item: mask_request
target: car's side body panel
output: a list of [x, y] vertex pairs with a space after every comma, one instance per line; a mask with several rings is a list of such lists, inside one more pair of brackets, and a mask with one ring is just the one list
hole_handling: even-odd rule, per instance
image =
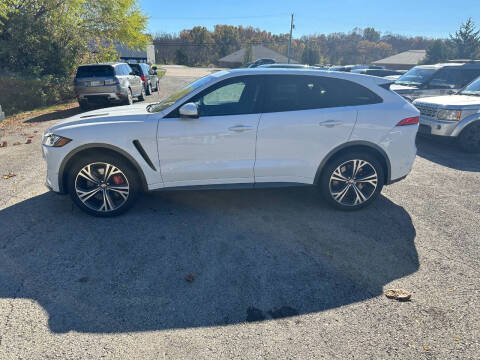
[[317, 169], [321, 161], [331, 149], [347, 141], [355, 124], [357, 113], [355, 107], [347, 107], [343, 108], [317, 109], [262, 114], [258, 130], [255, 169], [255, 182], [279, 182], [283, 181], [313, 184]]

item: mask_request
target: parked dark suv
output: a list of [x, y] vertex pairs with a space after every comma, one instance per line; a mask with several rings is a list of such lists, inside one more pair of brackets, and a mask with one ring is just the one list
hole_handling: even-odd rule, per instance
[[156, 70], [157, 69], [155, 66], [151, 67], [147, 64], [143, 63], [138, 63], [136, 64], [129, 64], [130, 66], [142, 80], [145, 90], [146, 94], [149, 95], [154, 91], [159, 91], [159, 81]]
[[412, 101], [418, 98], [427, 97], [449, 95], [454, 94], [475, 79], [480, 76], [480, 62], [473, 61], [464, 63], [447, 63], [432, 65], [426, 65], [416, 66], [403, 75], [391, 85], [390, 89], [393, 90], [408, 100]]

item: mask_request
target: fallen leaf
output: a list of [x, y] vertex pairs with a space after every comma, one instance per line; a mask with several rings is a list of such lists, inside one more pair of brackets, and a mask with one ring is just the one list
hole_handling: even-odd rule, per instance
[[3, 141], [0, 145], [0, 147], [7, 147], [8, 144], [7, 141]]
[[16, 175], [17, 174], [9, 173], [2, 176], [3, 179], [8, 179], [12, 177], [15, 177]]
[[447, 289], [447, 292], [453, 292], [453, 290], [451, 289]]
[[27, 137], [30, 139], [34, 138], [34, 136], [36, 135], [31, 135]]
[[26, 143], [24, 144], [29, 144], [33, 141], [31, 139], [27, 139]]
[[34, 133], [38, 133], [38, 130], [35, 130]]
[[411, 294], [405, 290], [401, 289], [389, 289], [385, 291], [385, 296], [390, 299], [394, 299], [400, 301], [409, 301], [411, 297]]
[[12, 144], [14, 145], [12, 146], [17, 146], [22, 144], [20, 142], [16, 142]]
[[425, 345], [424, 344], [423, 349], [426, 351], [430, 351], [430, 347]]
[[458, 342], [458, 341], [462, 340], [460, 338], [456, 337], [453, 339]]
[[186, 281], [189, 282], [193, 282], [193, 281], [195, 277], [195, 275], [191, 273], [189, 273], [185, 278]]

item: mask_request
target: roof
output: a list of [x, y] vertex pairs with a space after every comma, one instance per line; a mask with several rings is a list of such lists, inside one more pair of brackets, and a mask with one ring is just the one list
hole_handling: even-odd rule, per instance
[[[261, 45], [255, 45], [252, 46], [253, 54], [252, 59], [269, 58], [274, 60], [278, 63], [287, 63], [289, 58], [276, 52], [268, 48]], [[219, 62], [234, 63], [243, 63], [244, 58], [246, 50], [246, 47], [239, 50], [218, 60]], [[299, 63], [291, 58], [290, 63]]]
[[120, 43], [116, 42], [115, 45], [116, 50], [118, 53], [120, 58], [142, 58], [147, 59], [147, 51], [145, 50], [130, 48]]
[[79, 65], [82, 67], [85, 66], [115, 66], [119, 64], [123, 64], [123, 62], [104, 62], [100, 63], [93, 63]]
[[426, 55], [426, 50], [410, 50], [373, 62], [373, 64], [382, 65], [409, 65], [413, 66], [418, 65], [421, 61], [425, 59]]

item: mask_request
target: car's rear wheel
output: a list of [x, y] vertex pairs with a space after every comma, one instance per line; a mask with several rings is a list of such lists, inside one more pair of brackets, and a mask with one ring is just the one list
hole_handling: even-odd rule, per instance
[[382, 190], [384, 183], [384, 173], [382, 165], [376, 157], [368, 153], [352, 153], [354, 152], [341, 155], [328, 162], [322, 172], [319, 184], [322, 194], [329, 204], [338, 209], [347, 211], [356, 210], [364, 207], [371, 203], [378, 195]]
[[138, 97], [139, 102], [140, 101], [144, 101], [145, 99], [145, 89], [142, 85], [141, 93]]
[[474, 153], [476, 152], [480, 152], [480, 121], [478, 121], [473, 123], [467, 127], [460, 133], [459, 138], [459, 144], [463, 151], [468, 152]]
[[128, 88], [127, 95], [127, 99], [126, 97], [125, 104], [128, 105], [132, 105], [133, 103], [133, 96], [132, 92], [130, 88]]
[[122, 159], [104, 155], [94, 156], [91, 155], [87, 157], [79, 158], [70, 169], [68, 180], [68, 189], [73, 200], [78, 207], [89, 214], [102, 217], [116, 216], [126, 211], [132, 206], [136, 199], [140, 190], [140, 181], [138, 175], [128, 162]]

